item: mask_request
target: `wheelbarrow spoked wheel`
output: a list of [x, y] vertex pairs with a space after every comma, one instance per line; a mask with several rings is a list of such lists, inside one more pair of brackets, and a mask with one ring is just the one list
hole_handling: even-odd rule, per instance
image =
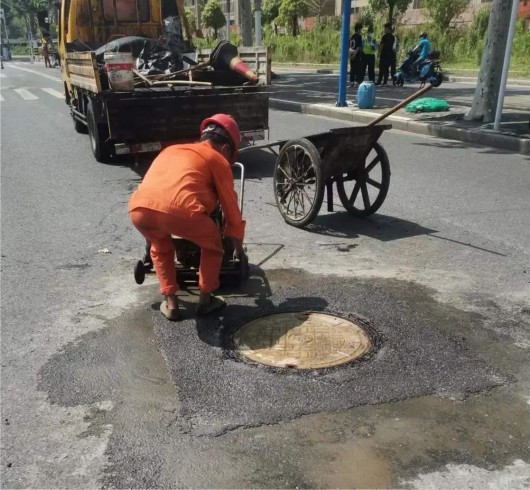
[[288, 141], [280, 152], [276, 161], [274, 176], [274, 189], [276, 202], [281, 215], [288, 224], [297, 227], [302, 227], [312, 222], [318, 213], [322, 204], [325, 189], [322, 172], [322, 164], [319, 152], [312, 142], [304, 138]]
[[366, 217], [372, 215], [380, 208], [386, 197], [390, 182], [390, 166], [387, 154], [383, 147], [379, 144], [375, 143], [373, 148], [367, 157], [363, 165], [361, 165], [350, 174], [345, 174], [337, 178], [336, 183], [339, 197], [345, 209], [351, 214], [357, 217]]

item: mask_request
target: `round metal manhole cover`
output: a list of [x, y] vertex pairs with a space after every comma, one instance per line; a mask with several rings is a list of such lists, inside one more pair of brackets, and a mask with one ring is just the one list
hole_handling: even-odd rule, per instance
[[234, 345], [242, 356], [259, 363], [275, 367], [301, 369], [314, 369], [332, 367], [350, 362], [363, 356], [371, 349], [372, 343], [368, 334], [357, 324], [345, 319], [328, 314], [313, 312], [295, 312], [291, 313], [281, 313], [259, 318], [244, 325], [234, 334]]

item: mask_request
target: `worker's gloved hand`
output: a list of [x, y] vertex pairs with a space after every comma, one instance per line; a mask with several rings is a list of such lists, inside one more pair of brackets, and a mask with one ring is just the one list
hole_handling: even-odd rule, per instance
[[241, 240], [233, 237], [230, 239], [232, 239], [234, 250], [234, 259], [239, 259], [243, 254], [244, 256], [243, 240]]

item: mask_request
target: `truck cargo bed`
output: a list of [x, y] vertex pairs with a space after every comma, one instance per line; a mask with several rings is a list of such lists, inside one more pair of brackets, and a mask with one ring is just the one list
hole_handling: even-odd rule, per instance
[[137, 89], [133, 92], [121, 92], [103, 91], [100, 96], [106, 108], [111, 139], [116, 141], [131, 142], [174, 141], [196, 139], [201, 121], [214, 113], [229, 113], [238, 121], [241, 131], [268, 130], [268, 94], [265, 86], [249, 86], [247, 87], [202, 87], [198, 88], [180, 87], [171, 88], [163, 87]]

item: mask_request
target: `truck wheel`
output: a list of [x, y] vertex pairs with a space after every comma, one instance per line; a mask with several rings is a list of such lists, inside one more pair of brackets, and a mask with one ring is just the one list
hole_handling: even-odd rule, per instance
[[75, 131], [78, 133], [83, 134], [87, 134], [88, 130], [87, 125], [86, 125], [77, 119], [76, 119], [74, 115], [72, 113], [72, 118]]
[[87, 105], [87, 114], [88, 130], [92, 152], [95, 158], [98, 162], [105, 163], [109, 161], [111, 154], [110, 149], [106, 141], [108, 134], [106, 130], [106, 126], [97, 124], [94, 112], [93, 104], [90, 99]]

